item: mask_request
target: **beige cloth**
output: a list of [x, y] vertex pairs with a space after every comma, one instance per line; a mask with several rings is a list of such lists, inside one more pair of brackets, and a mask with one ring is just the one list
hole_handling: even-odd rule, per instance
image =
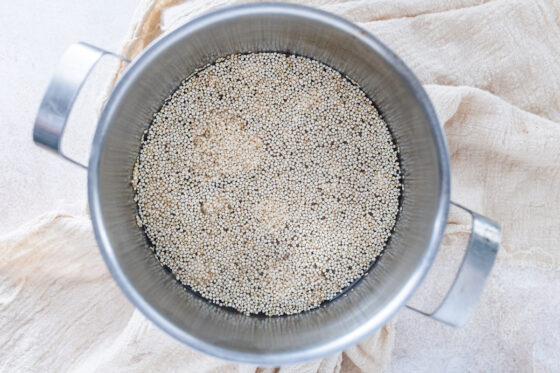
[[[359, 345], [320, 361], [282, 368], [281, 372], [471, 371], [556, 371], [560, 365], [560, 232], [560, 94], [560, 5], [559, 1], [509, 0], [480, 1], [408, 0], [308, 0], [304, 3], [344, 16], [372, 32], [403, 58], [425, 85], [447, 134], [452, 164], [452, 199], [503, 224], [503, 247], [473, 320], [460, 329], [453, 329], [403, 310], [397, 319]], [[133, 371], [240, 372], [271, 371], [221, 361], [188, 349], [158, 330], [130, 305], [112, 280], [99, 255], [87, 215], [77, 216], [52, 213], [0, 240], [0, 370], [57, 371]], [[139, 4], [123, 54], [132, 58], [158, 36], [205, 11], [239, 2], [226, 0], [145, 0]], [[413, 301], [423, 306], [446, 289], [457, 265], [462, 255], [469, 227], [457, 212], [452, 211], [447, 234], [433, 272], [443, 275], [429, 280]]]

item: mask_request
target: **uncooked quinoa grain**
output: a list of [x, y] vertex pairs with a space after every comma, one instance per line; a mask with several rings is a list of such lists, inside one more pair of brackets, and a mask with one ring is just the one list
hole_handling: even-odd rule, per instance
[[228, 56], [188, 77], [156, 113], [144, 137], [132, 181], [138, 206], [140, 223], [155, 247], [155, 254], [163, 266], [168, 266], [178, 280], [214, 303], [236, 309], [243, 313], [273, 315], [293, 314], [314, 308], [336, 295], [365, 272], [383, 249], [394, 225], [399, 207], [400, 173], [396, 147], [386, 124], [361, 89], [336, 71], [321, 63], [307, 58], [277, 53], [255, 53]]

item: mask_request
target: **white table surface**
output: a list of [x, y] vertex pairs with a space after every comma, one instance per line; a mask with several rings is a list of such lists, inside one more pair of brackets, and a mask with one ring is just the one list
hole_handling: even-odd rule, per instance
[[[9, 233], [31, 219], [43, 213], [57, 209], [69, 211], [83, 211], [85, 207], [87, 175], [85, 171], [38, 147], [32, 142], [32, 127], [39, 104], [61, 55], [70, 44], [79, 41], [86, 41], [116, 51], [127, 29], [137, 1], [133, 0], [112, 0], [80, 1], [70, 0], [40, 1], [23, 0], [19, 1], [0, 1], [0, 126], [2, 134], [2, 143], [0, 147], [0, 202], [2, 209], [0, 216], [0, 235]], [[80, 116], [79, 112], [70, 125], [79, 126]]]

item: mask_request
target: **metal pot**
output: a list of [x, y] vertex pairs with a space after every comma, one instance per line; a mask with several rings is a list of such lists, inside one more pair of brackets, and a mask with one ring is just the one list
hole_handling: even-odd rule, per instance
[[[450, 162], [444, 134], [429, 99], [418, 80], [398, 57], [373, 36], [351, 23], [333, 15], [306, 7], [282, 4], [254, 4], [228, 8], [197, 18], [154, 42], [130, 64], [111, 94], [99, 119], [88, 167], [89, 206], [96, 238], [110, 272], [129, 299], [146, 317], [175, 338], [200, 351], [229, 360], [259, 364], [285, 364], [323, 357], [352, 345], [382, 326], [404, 305], [418, 287], [432, 264], [442, 237], [450, 204]], [[311, 57], [333, 67], [358, 82], [377, 105], [389, 126], [400, 149], [404, 186], [401, 211], [392, 236], [384, 252], [369, 275], [357, 283], [347, 297], [338, 298], [321, 308], [291, 316], [267, 318], [243, 315], [216, 306], [187, 291], [161, 267], [148, 247], [144, 234], [136, 225], [136, 208], [130, 184], [131, 174], [143, 132], [164, 100], [188, 74], [220, 57], [234, 53], [251, 51], [280, 51]], [[62, 154], [60, 144], [67, 117], [77, 94], [92, 67], [104, 55], [112, 53], [81, 43], [70, 47], [64, 56], [40, 107], [34, 129], [34, 141]], [[473, 228], [461, 268], [443, 303], [431, 317], [455, 326], [462, 324], [474, 307], [495, 259], [500, 239], [500, 228], [494, 223], [468, 210], [473, 216]]]

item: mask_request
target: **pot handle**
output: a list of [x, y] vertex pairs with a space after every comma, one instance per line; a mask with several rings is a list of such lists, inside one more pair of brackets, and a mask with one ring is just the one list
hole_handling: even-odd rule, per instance
[[465, 323], [474, 309], [483, 290], [485, 281], [491, 270], [496, 258], [501, 239], [501, 228], [494, 222], [456, 203], [451, 203], [471, 214], [472, 218], [472, 230], [463, 260], [453, 284], [442, 302], [433, 313], [427, 313], [407, 305], [408, 308], [429, 317], [455, 327], [459, 327]]
[[87, 169], [87, 166], [65, 155], [61, 149], [61, 141], [68, 117], [76, 98], [89, 74], [98, 61], [105, 55], [110, 55], [118, 58], [126, 62], [131, 62], [128, 59], [113, 53], [85, 43], [80, 42], [70, 46], [63, 55], [49, 85], [41, 103], [34, 123], [33, 136], [34, 142], [51, 150], [73, 163]]

